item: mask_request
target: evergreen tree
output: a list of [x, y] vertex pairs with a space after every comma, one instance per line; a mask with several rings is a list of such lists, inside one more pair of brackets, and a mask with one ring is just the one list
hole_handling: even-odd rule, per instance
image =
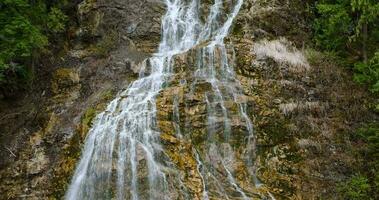
[[321, 0], [316, 3], [316, 18], [314, 22], [314, 38], [316, 46], [323, 50], [333, 52], [345, 60], [349, 65], [354, 66], [355, 80], [359, 83], [370, 85], [371, 92], [379, 92], [379, 5], [378, 0]]
[[55, 7], [55, 5], [60, 5], [61, 2], [50, 3], [53, 1], [43, 0], [35, 0], [31, 1], [27, 0], [0, 0], [0, 87], [6, 87], [20, 79], [27, 77], [28, 71], [27, 66], [31, 65], [32, 61], [41, 50], [48, 45], [48, 40], [53, 34], [64, 30], [67, 18], [59, 8]]

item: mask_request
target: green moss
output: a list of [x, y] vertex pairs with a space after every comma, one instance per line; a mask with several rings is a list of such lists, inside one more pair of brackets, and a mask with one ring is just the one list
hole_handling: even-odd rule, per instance
[[[266, 133], [268, 137], [269, 141], [270, 144], [275, 145], [285, 142], [291, 139], [291, 133], [288, 129], [287, 127], [288, 121], [281, 117], [264, 117], [261, 119], [265, 121], [268, 122], [261, 126], [257, 127], [257, 130]], [[259, 118], [258, 121], [260, 120]]]
[[346, 182], [339, 185], [338, 188], [339, 193], [343, 199], [355, 200], [368, 199], [366, 200], [375, 199], [369, 194], [370, 192], [371, 187], [367, 178], [361, 175], [357, 175], [355, 176], [354, 176]]
[[89, 108], [85, 113], [82, 119], [82, 123], [81, 124], [86, 127], [86, 130], [88, 130], [83, 132], [88, 132], [88, 131], [92, 124], [93, 119], [96, 117], [96, 113], [97, 113], [95, 109], [93, 108]]
[[77, 128], [76, 132], [67, 144], [63, 148], [63, 152], [60, 159], [59, 163], [53, 172], [52, 188], [49, 190], [53, 192], [49, 198], [50, 199], [61, 199], [64, 195], [67, 188], [72, 175], [75, 169], [76, 164], [81, 154], [81, 148], [88, 133], [90, 129], [97, 114], [104, 110], [108, 101], [114, 97], [114, 90], [105, 90], [100, 94], [99, 103], [94, 106], [90, 107], [86, 110], [82, 116], [81, 121]]
[[101, 57], [105, 57], [109, 55], [110, 51], [114, 49], [117, 43], [118, 39], [118, 33], [114, 31], [111, 31], [111, 32], [107, 34], [95, 45], [90, 47], [90, 51], [96, 56]]
[[232, 33], [232, 34], [236, 36], [243, 36], [244, 32], [244, 28], [243, 28], [242, 24], [241, 24], [237, 22], [237, 24], [236, 22], [233, 28]]
[[101, 98], [101, 99], [107, 101], [111, 100], [114, 96], [114, 92], [115, 93], [113, 89], [108, 89], [110, 90], [107, 90], [103, 92], [102, 91]]
[[96, 115], [98, 111], [94, 108], [88, 108], [82, 117], [81, 122], [76, 132], [73, 136], [69, 142], [64, 148], [62, 157], [58, 168], [54, 169], [53, 179], [52, 184], [52, 190], [53, 192], [49, 199], [60, 199], [65, 193], [65, 191], [69, 184], [70, 179], [74, 171], [77, 162], [80, 157], [81, 147], [84, 141], [85, 137], [89, 130], [92, 125], [92, 122]]
[[72, 69], [68, 68], [59, 68], [54, 72], [52, 82], [52, 90], [54, 94], [61, 94], [61, 93], [66, 91], [69, 88], [79, 83], [80, 77], [79, 79], [79, 74]]

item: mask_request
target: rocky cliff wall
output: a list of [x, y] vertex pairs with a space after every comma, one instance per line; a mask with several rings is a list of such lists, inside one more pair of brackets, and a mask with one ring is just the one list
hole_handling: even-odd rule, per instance
[[[306, 5], [304, 1], [245, 0], [226, 43], [230, 46], [230, 54], [236, 57], [235, 70], [243, 88], [243, 101], [247, 103], [249, 116], [253, 121], [257, 149], [255, 163], [258, 178], [263, 186], [257, 189], [244, 172], [246, 167], [238, 156], [230, 165], [238, 183], [247, 192], [262, 198], [269, 196], [268, 191], [278, 199], [336, 199], [334, 186], [354, 168], [354, 157], [348, 150], [351, 146], [346, 138], [360, 123], [375, 116], [364, 106], [369, 95], [351, 82], [351, 75], [317, 52], [303, 49], [309, 41], [309, 28], [307, 24]], [[165, 9], [164, 4], [157, 0], [85, 0], [78, 5], [78, 27], [73, 27], [74, 35], [68, 48], [52, 58], [52, 64], [43, 67], [50, 68], [48, 75], [40, 80], [49, 86], [33, 92], [33, 97], [16, 103], [2, 103], [0, 123], [1, 141], [0, 199], [62, 199], [81, 151], [81, 146], [94, 118], [114, 96], [137, 77], [141, 62], [156, 49], [160, 39], [160, 22]], [[191, 146], [203, 149], [206, 133], [204, 93], [210, 89], [208, 84], [196, 83], [199, 89], [189, 95], [190, 88], [181, 85], [179, 80], [193, 81], [189, 72], [193, 67], [193, 49], [188, 54], [177, 56], [176, 61], [182, 66], [175, 70], [176, 74], [170, 83], [158, 96], [158, 123], [166, 153], [181, 171], [185, 185], [194, 199], [201, 196], [196, 158]], [[234, 142], [232, 148], [241, 153], [245, 147], [240, 145], [242, 128], [236, 120], [232, 125]], [[185, 140], [173, 134], [177, 123], [185, 127], [182, 134], [187, 136]], [[175, 100], [180, 114], [179, 121], [173, 120], [174, 104]], [[218, 157], [207, 152], [199, 152], [203, 156]], [[226, 102], [233, 111], [235, 102]], [[214, 194], [213, 199], [223, 198]]]

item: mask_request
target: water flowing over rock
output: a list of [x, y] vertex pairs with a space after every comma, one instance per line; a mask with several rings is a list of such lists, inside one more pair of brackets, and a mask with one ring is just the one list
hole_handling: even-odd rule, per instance
[[[255, 178], [254, 159], [255, 143], [252, 123], [247, 114], [247, 106], [234, 70], [233, 47], [224, 43], [233, 21], [241, 8], [243, 1], [239, 0], [229, 5], [221, 1], [203, 5], [197, 0], [188, 1], [175, 0], [166, 2], [167, 11], [162, 21], [162, 40], [156, 53], [144, 62], [137, 79], [124, 91], [120, 92], [103, 113], [98, 115], [87, 137], [81, 159], [77, 167], [65, 199], [100, 199], [116, 197], [120, 199], [183, 199], [236, 198], [247, 199], [257, 195], [257, 182]], [[234, 177], [237, 170], [239, 177]], [[184, 112], [178, 110], [185, 107]]]
[[4, 102], [0, 99], [0, 200], [19, 199], [37, 200], [54, 199], [131, 199], [135, 200], [156, 199], [228, 199], [232, 200], [259, 199], [336, 199], [336, 186], [353, 172], [356, 162], [349, 134], [374, 115], [369, 109], [370, 95], [352, 82], [351, 74], [317, 52], [306, 50], [311, 45], [307, 6], [310, 1], [296, 0], [287, 1], [269, 0], [83, 0], [72, 2], [75, 21], [68, 29], [67, 42], [57, 53], [43, 59], [36, 81], [37, 87], [30, 91], [25, 99], [13, 102]]

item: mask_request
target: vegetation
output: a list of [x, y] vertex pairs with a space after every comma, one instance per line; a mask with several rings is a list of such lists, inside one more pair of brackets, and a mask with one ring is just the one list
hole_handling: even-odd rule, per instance
[[114, 31], [110, 30], [108, 34], [103, 37], [96, 45], [91, 46], [91, 48], [90, 49], [93, 54], [99, 57], [106, 57], [109, 53], [115, 47], [118, 40], [118, 34]]
[[350, 180], [345, 183], [341, 184], [339, 187], [339, 191], [342, 195], [344, 199], [357, 200], [365, 199], [368, 200], [370, 199], [369, 190], [370, 192], [370, 185], [367, 178], [361, 175], [355, 175], [357, 176], [353, 176]]
[[[379, 95], [379, 1], [375, 0], [316, 0], [314, 5], [315, 17], [313, 25], [313, 39], [317, 48], [329, 54], [335, 55], [343, 65], [348, 66], [354, 73], [354, 79], [357, 83], [367, 85], [368, 89], [375, 95]], [[357, 131], [352, 139], [359, 148], [357, 155], [359, 161], [355, 174], [349, 179], [339, 185], [340, 198], [353, 200], [364, 199], [379, 199], [379, 150], [379, 124], [376, 122], [371, 124], [366, 125]], [[378, 102], [373, 102], [377, 104], [376, 109], [379, 110], [379, 106]]]
[[67, 20], [67, 16], [59, 9], [67, 3], [62, 0], [48, 1], [50, 0], [0, 0], [0, 83], [0, 87], [9, 87], [13, 85], [18, 84], [20, 80], [25, 80], [30, 74], [32, 65], [53, 37], [65, 30], [65, 24]]
[[360, 129], [358, 131], [354, 136], [353, 140], [359, 145], [358, 152], [358, 156], [360, 160], [358, 167], [358, 174], [353, 176], [347, 181], [341, 184], [339, 187], [340, 192], [345, 199], [349, 199], [353, 200], [357, 199], [378, 199], [379, 195], [378, 190], [379, 192], [379, 124], [377, 123], [366, 125]]
[[368, 84], [370, 85], [370, 89], [372, 92], [379, 93], [379, 52], [378, 50], [375, 54], [367, 63], [361, 62], [356, 63], [354, 69], [355, 69], [355, 73], [354, 80], [359, 83], [364, 84]]
[[314, 40], [317, 47], [322, 50], [334, 53], [344, 60], [345, 65], [351, 66], [355, 74], [354, 80], [362, 84], [367, 84], [372, 92], [379, 93], [379, 2], [376, 0], [318, 0], [315, 5], [315, 12], [316, 18], [313, 25], [314, 31]]

